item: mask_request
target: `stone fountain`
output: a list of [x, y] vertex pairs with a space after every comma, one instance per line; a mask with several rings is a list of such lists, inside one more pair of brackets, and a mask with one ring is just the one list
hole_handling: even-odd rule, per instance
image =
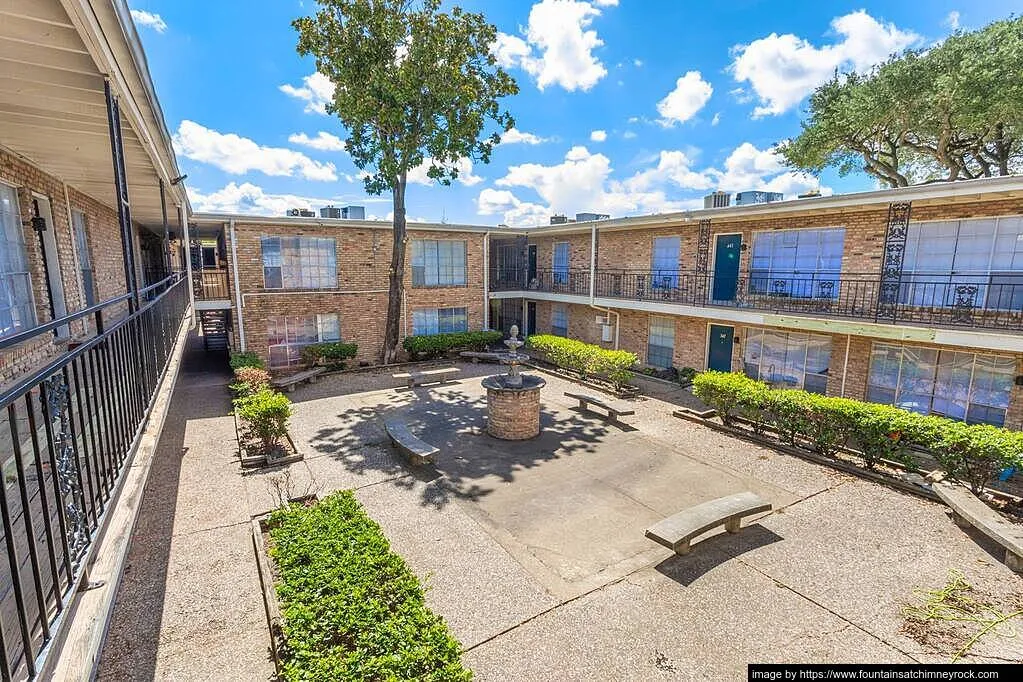
[[503, 440], [523, 440], [535, 437], [540, 433], [540, 389], [547, 383], [540, 376], [520, 374], [520, 364], [530, 356], [517, 350], [525, 344], [518, 337], [518, 326], [512, 326], [509, 339], [503, 340], [509, 351], [493, 355], [502, 363], [508, 366], [508, 373], [488, 376], [481, 383], [487, 390], [488, 413], [487, 430], [490, 435]]

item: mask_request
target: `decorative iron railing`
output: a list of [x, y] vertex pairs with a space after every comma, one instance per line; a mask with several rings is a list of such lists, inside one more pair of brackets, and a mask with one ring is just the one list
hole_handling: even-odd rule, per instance
[[231, 296], [229, 275], [227, 270], [217, 269], [218, 270], [206, 269], [202, 270], [193, 270], [192, 275], [192, 284], [195, 300], [229, 300]]
[[490, 287], [492, 291], [513, 291], [518, 290], [579, 295], [589, 296], [590, 276], [589, 270], [575, 269], [555, 269], [537, 270], [515, 269], [500, 269], [491, 272], [491, 278]]
[[187, 282], [177, 273], [140, 291], [144, 305], [114, 321], [106, 319], [131, 304], [132, 294], [125, 294], [21, 334], [0, 340], [0, 350], [41, 338], [78, 320], [91, 319], [98, 334], [55, 358], [0, 393], [0, 450], [4, 483], [0, 486], [0, 520], [2, 524], [0, 567], [0, 676], [3, 680], [34, 678], [74, 593], [81, 589], [94, 540], [142, 433], [159, 384], [165, 372], [188, 302]]

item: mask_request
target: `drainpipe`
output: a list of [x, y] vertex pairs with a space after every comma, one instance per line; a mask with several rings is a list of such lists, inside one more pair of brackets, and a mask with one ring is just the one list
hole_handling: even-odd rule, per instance
[[851, 339], [851, 334], [847, 334], [847, 342], [845, 352], [840, 392], [840, 397], [845, 397], [845, 390], [849, 358]]
[[597, 229], [594, 224], [591, 228], [591, 253], [590, 262], [589, 305], [590, 308], [606, 314], [606, 319], [609, 323], [612, 313], [615, 317], [614, 350], [619, 350], [619, 344], [620, 313], [609, 308], [602, 308], [595, 305], [595, 287], [596, 265]]
[[490, 231], [484, 233], [483, 246], [483, 305], [482, 328], [485, 330], [489, 329], [489, 245]]
[[243, 353], [247, 350], [244, 321], [242, 306], [243, 303], [241, 293], [237, 254], [237, 248], [235, 228], [235, 223], [234, 219], [230, 219], [228, 225], [231, 243], [231, 256], [232, 266], [234, 273], [233, 282], [235, 291], [237, 315], [239, 334], [240, 349]]
[[179, 220], [182, 230], [182, 239], [185, 247], [184, 256], [191, 318], [190, 328], [194, 330], [197, 317], [195, 313], [195, 305], [192, 273], [189, 224], [184, 215], [184, 206], [178, 206]]

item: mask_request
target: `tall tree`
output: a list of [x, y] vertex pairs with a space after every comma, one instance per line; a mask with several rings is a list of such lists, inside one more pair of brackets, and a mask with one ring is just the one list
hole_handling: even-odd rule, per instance
[[[407, 243], [405, 195], [409, 172], [425, 164], [429, 177], [446, 186], [456, 179], [465, 159], [486, 163], [501, 134], [513, 128], [514, 118], [500, 106], [499, 99], [519, 92], [514, 79], [498, 66], [490, 48], [496, 39], [496, 28], [481, 15], [453, 7], [450, 12], [440, 12], [441, 0], [319, 0], [316, 14], [292, 22], [299, 34], [298, 53], [315, 57], [316, 68], [335, 85], [333, 100], [327, 104], [327, 111], [337, 116], [349, 133], [344, 145], [357, 167], [365, 171], [365, 188], [370, 195], [391, 191], [393, 208], [393, 244], [389, 273], [389, 291], [382, 361], [386, 363], [397, 360]], [[485, 136], [488, 125], [494, 132]]]
[[837, 168], [841, 174], [862, 169], [892, 188], [927, 181], [968, 179], [1015, 173], [1023, 166], [1023, 18], [1009, 18], [973, 32], [956, 32], [941, 44], [924, 50], [908, 50], [864, 74], [837, 74], [813, 93], [800, 135], [777, 148], [790, 167], [817, 173], [827, 167]]

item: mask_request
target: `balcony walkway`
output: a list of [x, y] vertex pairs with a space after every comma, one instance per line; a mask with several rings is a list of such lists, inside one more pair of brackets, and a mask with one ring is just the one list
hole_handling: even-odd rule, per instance
[[160, 441], [157, 447], [99, 667], [98, 680], [268, 680], [274, 667], [267, 657], [268, 635], [259, 583], [254, 564], [248, 508], [245, 502], [245, 487], [234, 455], [235, 435], [227, 387], [230, 378], [224, 355], [205, 353], [201, 337], [191, 333]]

